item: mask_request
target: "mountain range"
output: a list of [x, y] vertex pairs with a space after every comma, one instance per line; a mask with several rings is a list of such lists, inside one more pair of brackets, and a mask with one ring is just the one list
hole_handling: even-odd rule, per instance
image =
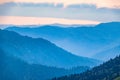
[[101, 63], [102, 62], [98, 60], [85, 57], [78, 56], [71, 53], [61, 48], [56, 46], [56, 45], [52, 43], [47, 40], [40, 38], [33, 38], [25, 36], [22, 36], [15, 32], [11, 31], [4, 30], [0, 30], [0, 48], [5, 51], [8, 55], [13, 56], [17, 58], [21, 58], [20, 59], [25, 61], [30, 64], [40, 64], [50, 66], [62, 68], [69, 68], [81, 66], [87, 66], [92, 67], [97, 65]]
[[[89, 57], [94, 58], [96, 58], [95, 54], [96, 55], [98, 54], [116, 47], [120, 45], [120, 22], [112, 22], [108, 23], [102, 23], [95, 26], [83, 26], [75, 25], [78, 27], [65, 27], [61, 25], [61, 26], [54, 25], [50, 25], [40, 26], [33, 28], [29, 28], [29, 26], [23, 26], [19, 27], [17, 26], [13, 26], [6, 28], [6, 30], [13, 31], [14, 31], [22, 35], [31, 37], [36, 38], [43, 38], [50, 41], [51, 42], [64, 49], [74, 54], [81, 56]], [[109, 60], [110, 58], [114, 58], [113, 53], [110, 53], [105, 55], [103, 54], [100, 55], [105, 56], [110, 55], [110, 56], [100, 60]], [[99, 59], [102, 57], [98, 56], [97, 55], [97, 59]], [[119, 52], [119, 49], [118, 51], [115, 52]], [[120, 53], [115, 53], [118, 54]], [[33, 25], [32, 27], [34, 27]], [[21, 28], [22, 27], [24, 28]]]
[[[56, 80], [119, 80], [120, 78], [120, 55], [120, 42], [120, 22], [111, 22], [109, 23], [102, 23], [95, 26], [90, 25], [88, 26], [83, 26], [75, 25], [71, 27], [66, 25], [57, 24], [51, 25], [45, 25], [41, 26], [37, 25], [16, 26], [12, 25], [0, 25], [4, 28], [1, 30], [0, 28], [0, 80], [45, 80], [49, 79]], [[3, 29], [5, 28], [3, 27], [9, 27], [7, 28]], [[104, 61], [103, 65], [101, 63]], [[115, 58], [113, 59], [110, 58]]]

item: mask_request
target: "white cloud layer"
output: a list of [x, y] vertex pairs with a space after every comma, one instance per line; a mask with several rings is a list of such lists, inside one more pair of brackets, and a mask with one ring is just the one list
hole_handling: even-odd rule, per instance
[[65, 6], [73, 4], [94, 4], [98, 7], [102, 7], [113, 8], [120, 8], [120, 0], [1, 0], [0, 3], [11, 2], [27, 2], [40, 3], [47, 3], [45, 2], [50, 3], [54, 3], [55, 4], [59, 3], [63, 3], [64, 5]]

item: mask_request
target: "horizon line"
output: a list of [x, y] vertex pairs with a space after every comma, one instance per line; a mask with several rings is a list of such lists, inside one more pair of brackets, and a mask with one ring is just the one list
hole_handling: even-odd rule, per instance
[[23, 17], [19, 16], [0, 16], [0, 20], [1, 18], [0, 23], [0, 24], [4, 24], [8, 25], [6, 24], [11, 25], [37, 25], [52, 24], [57, 24], [72, 25], [92, 25], [101, 23], [102, 22], [88, 20], [84, 20], [70, 19], [58, 18], [44, 17], [29, 17], [21, 16]]

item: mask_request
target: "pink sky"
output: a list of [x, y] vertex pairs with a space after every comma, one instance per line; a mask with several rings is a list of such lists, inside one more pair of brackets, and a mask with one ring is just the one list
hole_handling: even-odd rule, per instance
[[22, 25], [28, 25], [43, 24], [52, 24], [56, 23], [65, 24], [84, 24], [82, 25], [87, 24], [99, 24], [100, 22], [95, 21], [81, 20], [75, 20], [69, 19], [55, 18], [42, 18], [38, 17], [40, 18], [30, 17], [19, 17], [15, 16], [17, 17], [13, 16], [0, 16], [0, 24], [7, 24]]

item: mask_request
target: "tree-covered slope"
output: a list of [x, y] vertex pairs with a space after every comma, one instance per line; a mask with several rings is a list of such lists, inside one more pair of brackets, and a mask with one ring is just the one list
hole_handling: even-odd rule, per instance
[[115, 80], [120, 80], [120, 76], [114, 79]]
[[86, 71], [86, 72], [79, 74], [78, 74], [67, 76], [62, 77], [53, 79], [51, 80], [119, 80], [120, 74], [120, 56], [119, 56], [114, 59], [112, 59], [107, 62], [106, 62], [99, 66], [94, 68], [91, 70]]

